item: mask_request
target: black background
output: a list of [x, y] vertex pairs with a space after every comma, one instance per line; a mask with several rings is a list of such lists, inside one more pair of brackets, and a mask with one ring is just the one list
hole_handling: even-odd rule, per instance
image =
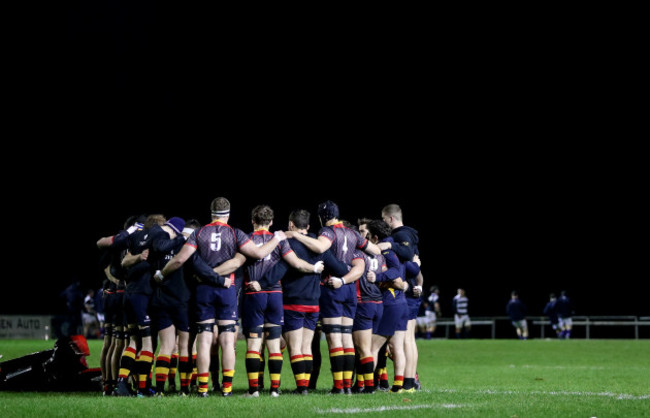
[[648, 274], [639, 268], [644, 252], [638, 244], [648, 223], [642, 217], [644, 186], [634, 148], [626, 148], [598, 128], [603, 123], [589, 114], [590, 103], [600, 96], [590, 88], [589, 50], [573, 48], [568, 40], [549, 48], [535, 35], [525, 41], [496, 29], [475, 37], [462, 30], [441, 31], [422, 24], [404, 24], [402, 31], [321, 32], [302, 37], [308, 22], [298, 23], [300, 31], [279, 25], [270, 31], [251, 31], [251, 26], [223, 25], [229, 20], [190, 7], [153, 2], [72, 2], [50, 31], [38, 32], [35, 51], [19, 50], [31, 65], [17, 66], [14, 108], [20, 129], [7, 149], [3, 170], [8, 249], [0, 309], [1, 313], [56, 313], [65, 310], [58, 293], [75, 278], [96, 289], [99, 283], [97, 239], [117, 232], [128, 215], [155, 212], [208, 222], [210, 201], [221, 195], [232, 201], [232, 224], [249, 232], [251, 208], [265, 202], [276, 210], [275, 228], [284, 229], [290, 209], [305, 208], [314, 213], [318, 203], [329, 199], [339, 203], [342, 218], [355, 222], [358, 217], [379, 217], [382, 206], [397, 202], [404, 210], [404, 223], [419, 230], [425, 287], [440, 286], [445, 317], [457, 287], [466, 288], [472, 316], [503, 315], [511, 290], [517, 289], [533, 315], [540, 315], [550, 292], [569, 291], [579, 315], [650, 315], [643, 289]]

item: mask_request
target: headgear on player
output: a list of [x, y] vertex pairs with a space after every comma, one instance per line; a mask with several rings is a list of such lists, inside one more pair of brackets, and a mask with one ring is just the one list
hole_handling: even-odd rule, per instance
[[339, 209], [336, 203], [328, 200], [328, 201], [322, 203], [318, 205], [317, 213], [319, 218], [322, 225], [324, 225], [330, 220], [335, 218], [338, 219], [339, 217]]

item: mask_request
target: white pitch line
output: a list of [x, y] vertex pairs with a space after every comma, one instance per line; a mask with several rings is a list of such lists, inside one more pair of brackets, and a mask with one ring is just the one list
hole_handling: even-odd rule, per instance
[[[513, 391], [502, 391], [487, 389], [489, 390], [483, 390], [473, 391], [474, 393], [481, 394], [506, 395], [523, 395], [527, 394], [536, 395], [563, 396], [603, 397], [610, 397], [619, 400], [643, 400], [650, 399], [650, 394], [636, 395], [620, 393], [606, 392], [565, 391], [533, 391], [529, 392]], [[439, 390], [426, 391], [432, 393], [437, 392], [450, 393], [469, 392], [465, 391], [452, 389], [443, 389]]]
[[382, 412], [402, 410], [408, 410], [428, 408], [430, 409], [439, 408], [444, 408], [448, 409], [453, 408], [460, 408], [462, 405], [452, 404], [442, 404], [438, 405], [421, 405], [399, 406], [386, 406], [371, 408], [348, 408], [344, 409], [336, 408], [324, 409], [316, 408], [314, 412], [321, 414], [352, 414], [363, 413]]

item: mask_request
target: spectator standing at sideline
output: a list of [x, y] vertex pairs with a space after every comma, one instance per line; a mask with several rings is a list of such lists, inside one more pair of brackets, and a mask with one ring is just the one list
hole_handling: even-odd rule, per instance
[[519, 298], [518, 291], [511, 291], [511, 298], [506, 306], [506, 312], [510, 319], [513, 326], [515, 327], [518, 338], [524, 340], [528, 339], [528, 329], [526, 317], [527, 313], [527, 307]]
[[560, 338], [569, 339], [571, 334], [572, 328], [572, 317], [574, 313], [573, 307], [571, 301], [567, 295], [567, 291], [563, 290], [560, 295], [556, 303], [556, 310], [558, 318], [558, 323], [561, 330], [560, 334]]
[[550, 293], [549, 298], [549, 302], [544, 306], [543, 314], [547, 316], [551, 324], [552, 328], [555, 332], [557, 337], [560, 338], [561, 334], [561, 329], [559, 325], [559, 322], [556, 310], [556, 306], [557, 298], [555, 293]]
[[452, 309], [454, 313], [455, 326], [456, 338], [468, 338], [471, 327], [471, 322], [469, 317], [468, 304], [468, 299], [465, 291], [463, 288], [459, 288], [452, 301]]

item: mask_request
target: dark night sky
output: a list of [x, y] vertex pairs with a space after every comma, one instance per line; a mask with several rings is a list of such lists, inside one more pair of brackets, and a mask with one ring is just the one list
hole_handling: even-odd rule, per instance
[[[639, 167], [606, 144], [597, 145], [567, 116], [580, 86], [559, 83], [548, 74], [533, 81], [528, 77], [532, 60], [523, 55], [516, 70], [497, 71], [503, 57], [477, 40], [457, 55], [447, 44], [408, 43], [412, 49], [433, 48], [436, 63], [400, 44], [381, 43], [383, 47], [335, 51], [325, 42], [316, 42], [308, 50], [283, 41], [284, 50], [264, 38], [246, 48], [235, 48], [232, 33], [225, 37], [205, 17], [194, 20], [195, 10], [166, 9], [153, 2], [81, 2], [67, 9], [65, 29], [44, 42], [47, 57], [55, 58], [46, 77], [34, 77], [37, 68], [23, 74], [30, 93], [44, 97], [38, 108], [47, 114], [36, 121], [43, 142], [20, 141], [12, 155], [21, 157], [20, 170], [4, 168], [5, 211], [12, 216], [11, 234], [17, 244], [10, 259], [12, 273], [4, 278], [13, 288], [0, 293], [0, 313], [54, 313], [64, 310], [58, 294], [74, 277], [93, 287], [99, 285], [97, 238], [115, 233], [128, 215], [145, 212], [208, 220], [210, 200], [221, 195], [232, 200], [232, 224], [249, 231], [249, 212], [258, 203], [269, 203], [276, 211], [275, 228], [285, 228], [289, 210], [299, 207], [314, 211], [319, 201], [336, 200], [344, 218], [355, 222], [359, 216], [378, 216], [384, 204], [399, 203], [405, 211], [405, 223], [419, 230], [425, 286], [436, 284], [442, 288], [443, 312], [460, 285], [466, 288], [474, 316], [502, 315], [511, 290], [518, 289], [533, 315], [540, 315], [549, 292], [569, 291], [580, 315], [650, 315], [650, 307], [637, 289], [648, 277], [639, 272], [641, 250], [632, 239], [642, 227]], [[22, 95], [18, 105], [28, 108], [32, 100]], [[568, 55], [560, 56], [566, 67]]]
[[[511, 290], [518, 289], [533, 315], [540, 315], [549, 292], [569, 290], [579, 315], [646, 315], [650, 313], [641, 293], [633, 290], [643, 279], [635, 270], [641, 250], [625, 240], [628, 220], [608, 221], [607, 217], [623, 212], [608, 201], [619, 197], [620, 206], [626, 204], [625, 198], [602, 184], [602, 176], [580, 172], [570, 163], [554, 175], [539, 174], [539, 165], [498, 163], [499, 168], [477, 162], [450, 164], [451, 155], [440, 155], [435, 148], [426, 152], [427, 164], [406, 177], [402, 169], [387, 175], [375, 171], [378, 181], [361, 181], [358, 175], [346, 183], [341, 176], [306, 178], [320, 166], [318, 159], [300, 163], [302, 171], [285, 159], [281, 165], [257, 162], [242, 165], [228, 176], [209, 170], [194, 170], [191, 163], [175, 166], [177, 174], [174, 180], [160, 178], [158, 170], [147, 170], [140, 177], [113, 179], [111, 175], [97, 175], [93, 165], [109, 164], [98, 157], [64, 175], [53, 171], [32, 186], [42, 191], [35, 200], [18, 199], [25, 206], [21, 217], [34, 220], [28, 224], [30, 233], [16, 232], [19, 253], [11, 262], [24, 267], [11, 278], [16, 291], [2, 291], [2, 312], [28, 313], [61, 311], [63, 305], [56, 295], [75, 277], [85, 284], [97, 286], [101, 277], [95, 266], [99, 255], [94, 245], [98, 238], [115, 233], [130, 214], [155, 212], [208, 222], [210, 200], [221, 195], [228, 197], [233, 205], [231, 224], [250, 231], [249, 212], [258, 203], [269, 203], [276, 211], [275, 229], [284, 229], [289, 210], [302, 207], [314, 212], [318, 202], [331, 199], [339, 204], [343, 218], [354, 221], [361, 216], [378, 216], [383, 205], [394, 202], [403, 206], [406, 224], [419, 230], [426, 287], [436, 283], [442, 288], [443, 310], [459, 286], [466, 287], [474, 316], [502, 315]], [[249, 178], [237, 172], [242, 170], [251, 173]]]

